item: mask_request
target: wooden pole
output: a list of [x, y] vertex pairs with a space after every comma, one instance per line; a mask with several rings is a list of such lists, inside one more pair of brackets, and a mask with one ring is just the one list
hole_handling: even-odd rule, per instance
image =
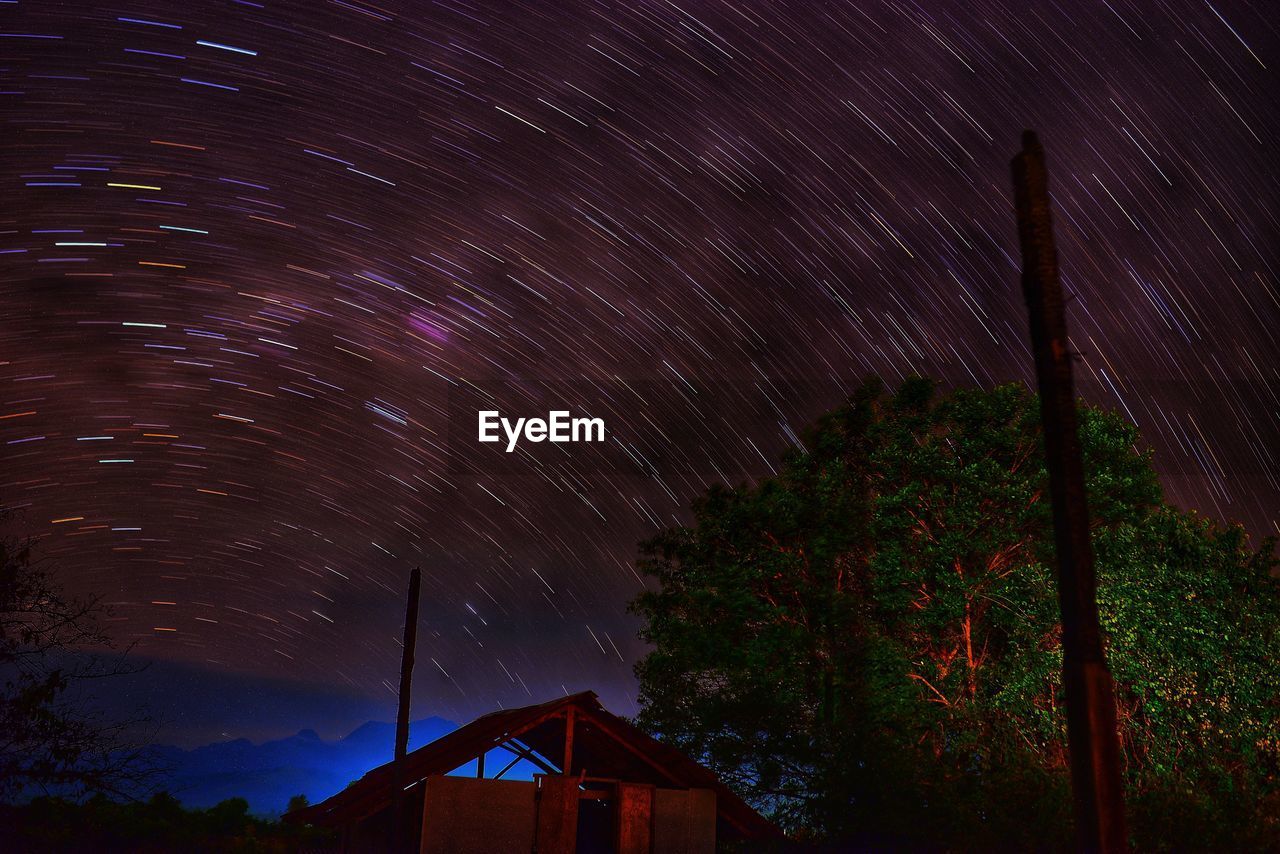
[[1047, 173], [1043, 149], [1033, 131], [1023, 133], [1023, 149], [1012, 162], [1019, 235], [1023, 261], [1022, 284], [1028, 308], [1040, 399], [1054, 523], [1070, 760], [1079, 848], [1086, 851], [1119, 852], [1127, 851], [1119, 741], [1113, 685], [1106, 663], [1096, 604], [1096, 583], [1066, 323], [1053, 236]]
[[418, 618], [421, 578], [420, 568], [415, 567], [411, 573], [408, 591], [408, 599], [403, 636], [402, 662], [398, 698], [398, 707], [395, 752], [395, 758], [398, 762], [406, 756], [409, 731], [410, 700]]
[[410, 576], [406, 614], [403, 632], [403, 644], [394, 753], [392, 829], [392, 851], [399, 852], [404, 848], [403, 836], [404, 768], [409, 731], [410, 701], [418, 618], [421, 578], [420, 568], [415, 567]]
[[568, 776], [571, 774], [571, 770], [573, 759], [573, 751], [575, 731], [575, 720], [576, 716], [574, 707], [570, 706], [566, 712], [565, 735], [562, 768], [563, 775]]

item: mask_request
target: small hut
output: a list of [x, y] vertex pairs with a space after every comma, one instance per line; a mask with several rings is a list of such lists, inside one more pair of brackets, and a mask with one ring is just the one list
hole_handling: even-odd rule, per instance
[[[338, 829], [344, 851], [390, 851], [435, 854], [489, 854], [607, 852], [611, 854], [713, 854], [717, 840], [781, 839], [781, 832], [734, 794], [707, 769], [611, 713], [588, 691], [533, 706], [491, 713], [407, 755], [400, 769], [392, 762], [374, 769], [344, 790], [322, 802], [287, 814], [283, 820]], [[532, 780], [503, 779], [515, 767], [537, 768]], [[474, 777], [449, 774], [475, 761]], [[494, 752], [506, 762], [495, 769]], [[396, 787], [404, 792], [397, 805]]]

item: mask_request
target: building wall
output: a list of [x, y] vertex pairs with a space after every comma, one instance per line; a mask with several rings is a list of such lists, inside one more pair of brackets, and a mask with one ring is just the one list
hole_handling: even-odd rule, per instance
[[425, 854], [513, 854], [532, 851], [536, 827], [535, 784], [530, 782], [441, 776], [427, 777], [421, 851]]
[[665, 789], [654, 789], [653, 808], [653, 854], [714, 854], [716, 839], [716, 797], [713, 791], [705, 789], [675, 790]]
[[652, 854], [653, 804], [653, 794], [655, 787], [649, 784], [619, 783], [617, 795], [618, 842], [617, 854]]
[[[536, 849], [540, 854], [574, 854], [579, 802], [578, 779], [555, 776], [540, 776], [540, 783], [432, 775], [426, 780], [420, 852], [424, 854], [522, 854]], [[706, 789], [678, 790], [656, 788], [651, 785], [620, 783], [613, 800], [617, 854], [715, 854], [717, 814], [715, 792]]]

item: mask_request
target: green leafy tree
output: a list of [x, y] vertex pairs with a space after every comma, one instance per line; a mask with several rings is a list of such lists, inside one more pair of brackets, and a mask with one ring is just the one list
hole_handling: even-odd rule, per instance
[[[695, 504], [693, 525], [666, 531], [644, 545], [641, 566], [658, 584], [633, 602], [653, 651], [639, 664], [643, 725], [703, 761], [797, 835], [842, 839], [872, 835], [973, 847], [996, 843], [1040, 844], [1069, 836], [1070, 806], [1051, 519], [1036, 398], [1018, 385], [938, 396], [925, 380], [909, 380], [892, 395], [870, 382], [844, 407], [821, 419], [773, 478], [735, 489], [713, 488]], [[1280, 628], [1271, 543], [1255, 553], [1238, 529], [1221, 530], [1167, 506], [1135, 428], [1115, 415], [1082, 406], [1081, 429], [1100, 586], [1100, 606], [1118, 689], [1134, 835], [1147, 844], [1174, 837], [1175, 826], [1207, 842], [1230, 832], [1243, 843], [1275, 831], [1280, 684], [1270, 666]]]

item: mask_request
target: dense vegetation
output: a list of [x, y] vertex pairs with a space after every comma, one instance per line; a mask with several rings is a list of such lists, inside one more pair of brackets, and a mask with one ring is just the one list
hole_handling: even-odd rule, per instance
[[337, 850], [330, 833], [321, 829], [288, 825], [253, 817], [247, 813], [247, 801], [234, 797], [206, 810], [184, 809], [174, 797], [161, 792], [145, 802], [117, 802], [100, 795], [80, 803], [56, 798], [39, 798], [21, 807], [0, 805], [0, 836], [4, 841], [3, 850], [16, 854], [66, 852], [129, 852], [139, 854], [163, 852], [281, 852]]
[[[654, 649], [637, 667], [644, 707], [639, 722], [715, 770], [742, 794], [799, 837], [939, 845], [946, 848], [1057, 847], [1070, 838], [1070, 803], [1051, 521], [1036, 398], [1018, 385], [939, 396], [926, 380], [910, 380], [892, 394], [869, 382], [846, 406], [824, 417], [785, 460], [778, 476], [736, 489], [713, 488], [695, 504], [693, 525], [666, 531], [644, 545], [641, 565], [659, 584], [632, 604]], [[1082, 406], [1080, 416], [1099, 581], [1099, 604], [1118, 693], [1131, 837], [1143, 849], [1280, 845], [1280, 611], [1272, 541], [1253, 551], [1240, 528], [1224, 529], [1167, 505], [1135, 427], [1113, 414]]]

